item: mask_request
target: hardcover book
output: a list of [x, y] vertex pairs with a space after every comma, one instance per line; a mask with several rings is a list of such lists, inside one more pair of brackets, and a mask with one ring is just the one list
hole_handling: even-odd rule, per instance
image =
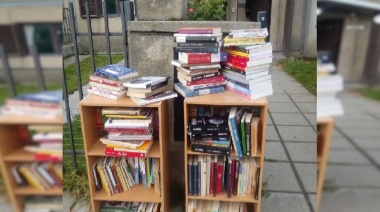
[[166, 77], [152, 76], [148, 76], [146, 77], [142, 77], [135, 80], [129, 82], [123, 83], [123, 87], [124, 86], [128, 88], [148, 88], [164, 81], [167, 81], [170, 77], [171, 76]]
[[177, 97], [177, 93], [176, 93], [172, 91], [166, 91], [157, 95], [152, 96], [148, 98], [144, 99], [132, 97], [131, 100], [139, 106], [141, 106], [153, 103], [158, 102], [169, 99]]
[[190, 97], [204, 95], [215, 93], [223, 92], [225, 89], [223, 85], [211, 87], [196, 90], [192, 90], [188, 89], [180, 83], [175, 83], [174, 86], [175, 86], [175, 90], [184, 97]]
[[96, 72], [97, 72], [104, 75], [115, 78], [115, 79], [120, 80], [127, 79], [138, 75], [138, 73], [136, 70], [132, 69], [116, 64], [113, 64], [98, 68], [97, 67]]
[[17, 99], [22, 100], [27, 100], [39, 102], [54, 103], [61, 103], [62, 99], [62, 91], [60, 90], [56, 91], [43, 91], [35, 93], [31, 93], [18, 95]]
[[219, 118], [203, 118], [201, 119], [190, 119], [189, 122], [189, 130], [191, 133], [196, 132], [229, 132], [228, 125], [227, 121], [223, 119]]

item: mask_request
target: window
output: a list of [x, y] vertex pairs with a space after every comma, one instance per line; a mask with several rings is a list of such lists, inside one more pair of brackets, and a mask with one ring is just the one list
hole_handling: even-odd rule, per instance
[[19, 25], [0, 25], [0, 43], [3, 44], [5, 49], [8, 54], [15, 54], [22, 55], [26, 53], [27, 51], [24, 36], [23, 38], [22, 27]]
[[[24, 25], [24, 33], [26, 40], [27, 46], [30, 48], [33, 44], [37, 47], [37, 52], [41, 54], [48, 54], [61, 53], [61, 41], [62, 29], [61, 24], [30, 24]], [[31, 49], [28, 50], [31, 52]]]
[[118, 13], [118, 7], [119, 9], [118, 1], [116, 0], [105, 0], [106, 4], [106, 8], [108, 16], [109, 15], [117, 15]]
[[103, 13], [102, 8], [102, 1], [100, 0], [79, 0], [80, 12], [82, 18], [86, 18], [85, 2], [88, 2], [89, 8], [90, 17], [101, 17]]

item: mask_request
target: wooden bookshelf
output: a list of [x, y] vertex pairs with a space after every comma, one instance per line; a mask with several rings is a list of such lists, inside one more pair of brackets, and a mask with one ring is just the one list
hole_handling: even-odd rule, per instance
[[[103, 201], [127, 201], [154, 202], [161, 203], [162, 211], [170, 211], [170, 206], [169, 198], [170, 193], [170, 189], [169, 185], [170, 181], [169, 155], [168, 118], [168, 101], [164, 101], [143, 106], [138, 106], [129, 98], [125, 98], [118, 100], [113, 100], [90, 94], [79, 103], [81, 118], [81, 126], [82, 130], [88, 176], [89, 182], [92, 211], [96, 212], [100, 211], [100, 206]], [[99, 141], [100, 137], [98, 134], [96, 115], [96, 110], [103, 107], [145, 107], [157, 109], [159, 120], [159, 137], [157, 141], [156, 139], [148, 153], [148, 158], [160, 158], [161, 180], [161, 196], [154, 191], [154, 186], [147, 188], [140, 184], [133, 186], [130, 190], [109, 196], [108, 196], [104, 190], [96, 192], [94, 179], [92, 169], [91, 169], [99, 157], [105, 157], [104, 151], [106, 146]]]
[[36, 195], [43, 196], [62, 196], [62, 189], [60, 188], [48, 190], [39, 190], [30, 186], [22, 187], [17, 186], [11, 171], [12, 166], [19, 163], [28, 162], [34, 162], [34, 154], [26, 151], [23, 149], [24, 143], [19, 133], [19, 127], [27, 125], [51, 125], [62, 126], [63, 121], [62, 117], [52, 118], [31, 117], [15, 115], [0, 115], [0, 164], [5, 186], [7, 190], [7, 194], [12, 204], [13, 211], [21, 212], [24, 211], [24, 201], [27, 196], [32, 196]]
[[323, 192], [324, 180], [326, 172], [327, 164], [330, 148], [332, 134], [334, 126], [334, 122], [332, 118], [330, 117], [317, 117], [317, 126], [318, 130], [317, 135], [317, 211], [319, 211], [319, 209], [322, 193]]
[[[184, 124], [185, 128], [184, 143], [184, 148], [185, 156], [184, 154], [185, 168], [185, 191], [186, 211], [187, 211], [189, 200], [197, 199], [198, 200], [216, 201], [235, 202], [242, 202], [247, 203], [250, 205], [254, 212], [260, 212], [261, 203], [262, 183], [264, 168], [265, 137], [266, 133], [266, 120], [268, 107], [268, 103], [265, 97], [254, 100], [250, 100], [242, 97], [228, 90], [224, 91], [226, 92], [187, 98], [184, 101]], [[236, 196], [232, 195], [229, 199], [225, 191], [224, 194], [215, 196], [211, 195], [201, 196], [188, 196], [188, 173], [187, 164], [189, 155], [210, 155], [210, 154], [198, 152], [192, 152], [189, 138], [186, 132], [189, 118], [189, 110], [191, 105], [216, 106], [239, 106], [260, 107], [260, 117], [262, 129], [261, 132], [261, 137], [258, 152], [255, 156], [251, 156], [259, 159], [260, 171], [260, 176], [258, 200], [257, 200], [252, 196]], [[232, 148], [230, 156], [238, 156], [233, 148]]]

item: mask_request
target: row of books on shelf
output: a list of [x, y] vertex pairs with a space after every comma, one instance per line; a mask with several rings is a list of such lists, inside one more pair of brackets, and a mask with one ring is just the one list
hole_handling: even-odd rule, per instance
[[154, 142], [154, 138], [158, 138], [158, 123], [157, 110], [150, 108], [121, 108], [105, 107], [97, 109], [97, 120], [99, 135], [101, 136], [100, 141], [102, 143], [106, 146], [105, 151], [105, 155], [110, 156], [139, 157], [146, 157], [149, 150], [152, 146]]
[[20, 187], [30, 186], [36, 189], [40, 190], [44, 190], [44, 191], [62, 187], [63, 178], [62, 171], [62, 163], [40, 162], [34, 162], [32, 163], [24, 163], [13, 165], [11, 169], [12, 176], [14, 177], [16, 184]]
[[145, 187], [150, 188], [154, 185], [155, 192], [161, 195], [161, 191], [160, 164], [160, 160], [156, 158], [149, 158], [127, 157], [100, 157], [93, 166], [92, 169], [97, 192], [99, 192], [103, 189], [109, 196], [119, 193], [127, 191], [131, 189], [136, 185], [141, 184]]
[[16, 115], [33, 116], [45, 118], [56, 118], [62, 116], [62, 109], [61, 105], [62, 97], [62, 90], [56, 91], [47, 91], [37, 92], [33, 93], [21, 94], [14, 98], [6, 99], [4, 104], [0, 112], [5, 115]]
[[190, 106], [190, 117], [188, 127], [188, 132], [192, 151], [225, 155], [230, 155], [231, 151], [231, 146], [233, 146], [238, 157], [251, 156], [256, 156], [261, 150], [261, 131], [260, 112], [259, 108], [241, 107], [216, 107]]
[[209, 155], [205, 156], [201, 155], [190, 155], [188, 159], [188, 196], [201, 196], [214, 195], [212, 196], [227, 194], [228, 199], [232, 196], [250, 196], [255, 199], [258, 200], [260, 170], [259, 163], [256, 158], [252, 157], [248, 158], [241, 158], [229, 156], [219, 156]]
[[253, 206], [246, 203], [240, 202], [232, 202], [216, 201], [198, 200], [194, 200], [190, 199], [188, 203], [188, 207], [187, 212], [207, 211], [208, 212], [243, 212], [252, 211], [251, 207]]
[[100, 207], [100, 212], [161, 212], [161, 203], [147, 202], [113, 202], [109, 201], [107, 202], [102, 202], [101, 206]]
[[25, 199], [24, 208], [24, 212], [55, 212], [62, 211], [62, 196], [27, 196]]

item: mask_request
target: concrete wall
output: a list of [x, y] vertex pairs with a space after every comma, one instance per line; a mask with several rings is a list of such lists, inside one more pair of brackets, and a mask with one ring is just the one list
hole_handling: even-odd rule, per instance
[[273, 51], [281, 51], [283, 46], [284, 26], [285, 15], [286, 1], [282, 0], [272, 0], [271, 18], [270, 33], [270, 43], [271, 41], [273, 47]]
[[345, 82], [356, 82], [361, 80], [365, 66], [366, 56], [368, 44], [371, 28], [371, 19], [367, 18], [362, 18], [358, 17], [354, 18], [349, 17], [344, 20], [344, 23], [342, 29], [341, 41], [340, 46], [338, 62], [338, 73], [341, 74]]
[[[173, 33], [177, 32], [178, 28], [183, 27], [203, 27], [207, 26], [214, 27], [221, 27], [224, 33], [228, 33], [231, 29], [254, 28], [259, 28], [261, 24], [252, 22], [209, 22], [161, 21], [134, 21], [129, 24], [128, 40], [129, 44], [129, 61], [130, 67], [135, 69], [139, 72], [139, 76], [158, 75], [171, 76], [171, 85], [173, 82], [173, 67], [170, 62], [173, 58], [173, 49], [174, 45], [173, 38]], [[184, 157], [183, 153], [184, 149], [182, 142], [174, 142], [173, 126], [174, 118], [172, 101], [170, 103], [169, 109], [170, 149], [171, 182], [172, 192], [183, 192], [184, 184]]]

